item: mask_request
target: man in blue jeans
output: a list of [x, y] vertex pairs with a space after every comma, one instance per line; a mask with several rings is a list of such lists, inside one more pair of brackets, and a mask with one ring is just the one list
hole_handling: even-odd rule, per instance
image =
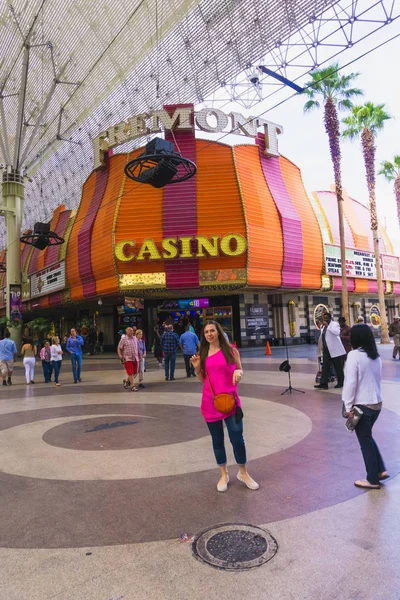
[[161, 339], [161, 345], [164, 353], [165, 369], [165, 379], [166, 381], [170, 380], [171, 381], [175, 379], [174, 376], [176, 360], [176, 352], [179, 345], [179, 338], [177, 334], [173, 331], [173, 325], [167, 325], [167, 331], [163, 335]]
[[74, 383], [81, 382], [82, 356], [82, 348], [84, 344], [84, 339], [79, 335], [77, 335], [76, 328], [71, 328], [71, 334], [67, 341], [66, 346], [66, 351], [70, 354], [71, 360]]
[[193, 366], [191, 363], [190, 359], [193, 355], [197, 354], [200, 344], [199, 340], [196, 334], [190, 330], [190, 325], [186, 325], [185, 329], [185, 333], [182, 334], [179, 339], [181, 349], [183, 353], [187, 375], [189, 379], [191, 376], [196, 377]]

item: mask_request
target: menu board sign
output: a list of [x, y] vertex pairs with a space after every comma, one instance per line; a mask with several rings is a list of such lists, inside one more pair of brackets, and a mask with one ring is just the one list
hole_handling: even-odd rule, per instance
[[258, 336], [262, 335], [267, 336], [269, 335], [269, 329], [268, 304], [250, 304], [246, 306], [246, 336]]
[[35, 273], [31, 277], [31, 298], [40, 296], [64, 289], [65, 287], [65, 261], [60, 262]]
[[[348, 277], [376, 279], [375, 259], [374, 254], [366, 251], [351, 249], [346, 249], [346, 273]], [[340, 247], [326, 244], [325, 247], [325, 260], [326, 274], [332, 276], [342, 276], [342, 269], [340, 251]]]

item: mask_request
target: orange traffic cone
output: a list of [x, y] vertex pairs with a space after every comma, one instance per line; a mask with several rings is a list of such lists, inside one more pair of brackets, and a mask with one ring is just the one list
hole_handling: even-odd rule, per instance
[[272, 354], [271, 350], [270, 345], [268, 340], [266, 343], [265, 355], [272, 355]]

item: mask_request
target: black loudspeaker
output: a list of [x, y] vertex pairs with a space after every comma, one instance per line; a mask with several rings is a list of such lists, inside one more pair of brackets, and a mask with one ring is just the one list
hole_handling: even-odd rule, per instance
[[48, 236], [50, 232], [50, 223], [41, 223], [37, 222], [39, 223], [35, 223], [32, 241], [32, 245], [40, 250], [44, 250], [49, 244], [49, 238]]
[[50, 232], [50, 224], [48, 223], [44, 223], [36, 222], [34, 226], [34, 235], [48, 235]]
[[156, 166], [148, 168], [141, 173], [138, 179], [142, 183], [146, 183], [156, 188], [161, 188], [168, 184], [173, 178], [177, 174], [178, 170], [176, 166], [171, 162], [167, 160], [162, 159]]

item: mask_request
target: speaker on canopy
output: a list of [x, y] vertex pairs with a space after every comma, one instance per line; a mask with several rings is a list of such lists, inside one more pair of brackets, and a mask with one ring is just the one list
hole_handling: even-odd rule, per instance
[[143, 153], [131, 161], [126, 165], [124, 170], [127, 177], [137, 182], [151, 185], [156, 188], [161, 188], [168, 184], [178, 183], [186, 180], [194, 176], [197, 170], [197, 166], [192, 161], [181, 156], [181, 154], [174, 152], [174, 146], [172, 142], [159, 138], [155, 138], [147, 144]]
[[64, 243], [64, 239], [54, 232], [50, 231], [50, 224], [46, 223], [41, 223], [37, 222], [39, 223], [35, 223], [33, 233], [23, 235], [20, 239], [21, 242], [39, 249], [40, 250], [44, 250], [47, 246], [58, 245]]

